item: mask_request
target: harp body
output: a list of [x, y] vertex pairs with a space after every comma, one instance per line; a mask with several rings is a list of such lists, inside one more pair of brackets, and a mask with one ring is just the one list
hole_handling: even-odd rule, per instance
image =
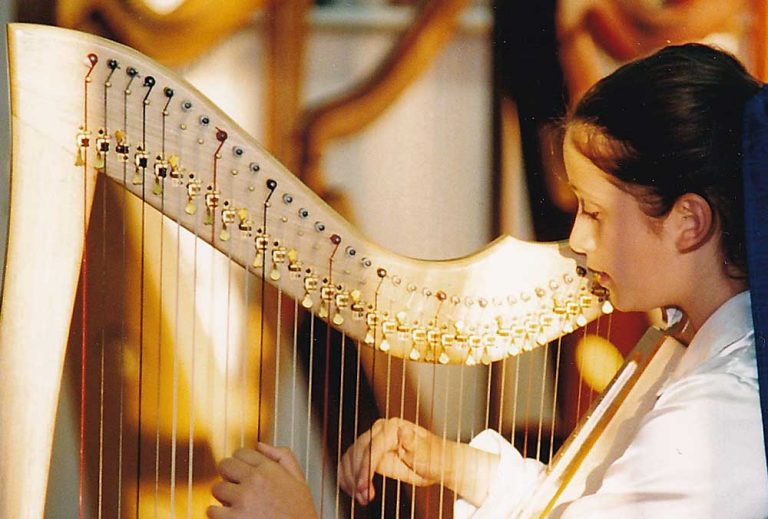
[[[12, 135], [10, 228], [0, 323], [0, 454], [0, 517], [42, 518], [62, 369], [73, 316], [96, 181], [101, 177], [183, 227], [245, 269], [247, 276], [255, 274], [360, 345], [417, 363], [470, 365], [487, 364], [531, 350], [597, 318], [604, 303], [587, 280], [576, 275], [577, 260], [564, 244], [531, 244], [505, 237], [471, 257], [435, 263], [397, 256], [371, 243], [284, 168], [219, 109], [183, 80], [131, 49], [92, 36], [55, 28], [18, 24], [9, 28]], [[578, 480], [570, 470], [553, 471], [553, 488], [533, 515], [553, 507], [552, 495], [568, 496], [563, 484]], [[584, 450], [572, 445], [573, 455], [562, 454], [564, 467], [586, 466]], [[598, 409], [587, 428], [602, 431], [615, 414]]]

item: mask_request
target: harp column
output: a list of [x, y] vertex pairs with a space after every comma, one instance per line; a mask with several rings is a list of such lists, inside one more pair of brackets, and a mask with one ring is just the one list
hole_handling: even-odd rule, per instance
[[[26, 66], [36, 52], [47, 55], [65, 50], [39, 46], [39, 40], [26, 39], [30, 26], [12, 26], [9, 30], [10, 63], [12, 136], [11, 151], [10, 211], [2, 306], [0, 312], [0, 517], [42, 518], [63, 362], [77, 289], [87, 220], [91, 205], [96, 172], [90, 167], [85, 180], [85, 168], [74, 166], [76, 126], [71, 123], [82, 118], [82, 106], [63, 110], [54, 91], [63, 83], [41, 76], [39, 70]], [[15, 60], [15, 51], [28, 43], [23, 64]], [[72, 74], [83, 78], [84, 70], [72, 70]], [[71, 142], [62, 142], [61, 135], [72, 135]]]

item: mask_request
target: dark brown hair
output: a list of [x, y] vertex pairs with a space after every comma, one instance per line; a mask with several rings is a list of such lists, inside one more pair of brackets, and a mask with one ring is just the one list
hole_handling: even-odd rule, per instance
[[638, 197], [646, 214], [656, 217], [666, 216], [678, 197], [686, 193], [695, 193], [706, 199], [717, 216], [722, 232], [722, 243], [726, 261], [741, 274], [746, 273], [741, 162], [743, 111], [746, 102], [762, 85], [730, 54], [700, 43], [666, 47], [656, 53], [623, 66], [594, 85], [577, 104], [566, 120], [566, 125], [583, 125], [588, 137], [580, 144], [580, 151], [599, 167], [619, 181], [617, 185]]

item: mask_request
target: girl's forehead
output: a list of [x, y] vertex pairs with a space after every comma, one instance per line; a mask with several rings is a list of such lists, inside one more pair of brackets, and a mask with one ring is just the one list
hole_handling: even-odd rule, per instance
[[588, 184], [595, 181], [604, 179], [600, 178], [608, 175], [596, 165], [584, 152], [583, 147], [577, 138], [579, 134], [573, 134], [569, 131], [566, 135], [563, 145], [563, 156], [569, 184], [577, 191], [584, 188], [584, 184]]
[[568, 183], [578, 196], [605, 203], [623, 192], [611, 180], [610, 175], [604, 171], [582, 152], [582, 146], [567, 133], [563, 146], [563, 153]]

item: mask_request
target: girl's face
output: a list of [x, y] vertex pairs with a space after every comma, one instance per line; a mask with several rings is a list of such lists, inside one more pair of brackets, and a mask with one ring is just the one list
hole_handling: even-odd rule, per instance
[[610, 298], [615, 307], [624, 311], [646, 311], [657, 307], [675, 304], [671, 292], [674, 283], [670, 284], [668, 264], [673, 258], [664, 218], [652, 218], [643, 212], [636, 198], [609, 180], [609, 175], [595, 165], [591, 160], [581, 153], [574, 140], [586, 138], [586, 133], [576, 128], [569, 128], [564, 143], [564, 159], [569, 182], [575, 193], [579, 203], [578, 211], [569, 240], [570, 247], [576, 252], [585, 255], [588, 268], [597, 273], [598, 282], [610, 291]]

